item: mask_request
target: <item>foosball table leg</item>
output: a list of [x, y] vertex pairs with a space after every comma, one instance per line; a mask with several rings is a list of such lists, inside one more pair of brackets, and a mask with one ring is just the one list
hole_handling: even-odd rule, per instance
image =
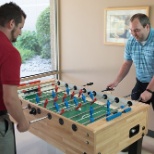
[[128, 152], [128, 154], [141, 154], [142, 148], [142, 143], [143, 137], [141, 138], [132, 144], [130, 145], [128, 149], [129, 149]]

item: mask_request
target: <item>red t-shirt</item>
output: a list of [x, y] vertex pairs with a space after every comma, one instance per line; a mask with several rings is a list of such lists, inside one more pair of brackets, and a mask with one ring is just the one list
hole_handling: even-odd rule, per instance
[[20, 81], [20, 73], [21, 59], [20, 55], [18, 51], [12, 44], [10, 41], [3, 32], [0, 31], [0, 110], [6, 110], [3, 100], [3, 95], [2, 86], [3, 84], [12, 85], [19, 85]]

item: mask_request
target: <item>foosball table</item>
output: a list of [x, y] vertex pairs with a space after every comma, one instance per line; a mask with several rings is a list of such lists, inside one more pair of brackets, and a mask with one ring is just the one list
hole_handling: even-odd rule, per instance
[[[133, 145], [134, 143], [138, 143], [147, 132], [147, 122], [149, 105], [128, 99], [129, 98], [118, 97], [106, 92], [100, 93], [94, 92], [87, 89], [91, 83], [86, 83], [88, 84], [79, 87], [75, 85], [69, 84], [59, 80], [52, 79], [47, 81], [37, 81], [24, 84], [21, 84], [18, 89], [18, 94], [21, 101], [24, 113], [31, 124], [30, 128], [30, 132], [58, 148], [67, 154], [116, 154], [123, 149], [130, 145]], [[139, 153], [134, 151], [133, 154], [137, 154]]]

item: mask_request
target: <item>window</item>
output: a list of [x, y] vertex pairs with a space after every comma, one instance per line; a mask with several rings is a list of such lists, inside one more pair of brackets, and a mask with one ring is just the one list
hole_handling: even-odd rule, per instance
[[[35, 76], [39, 74], [53, 74], [53, 78], [58, 72], [58, 62], [57, 41], [57, 16], [56, 18], [57, 12], [56, 14], [57, 8], [57, 0], [13, 0], [12, 2], [16, 3], [18, 5], [23, 9], [27, 16], [24, 27], [22, 30], [22, 35], [18, 37], [17, 42], [14, 43], [14, 46], [18, 49], [20, 53], [22, 58], [21, 73], [21, 78], [26, 78], [30, 76]], [[7, 2], [10, 2], [10, 0], [1, 0], [0, 5], [1, 5]]]

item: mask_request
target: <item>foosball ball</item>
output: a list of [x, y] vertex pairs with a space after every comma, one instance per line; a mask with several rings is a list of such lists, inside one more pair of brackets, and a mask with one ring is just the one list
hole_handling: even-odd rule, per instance
[[18, 89], [18, 94], [21, 101], [24, 112], [27, 118], [31, 124], [30, 128], [30, 132], [44, 140], [49, 143], [60, 149], [67, 154], [117, 154], [118, 152], [142, 138], [147, 132], [147, 122], [149, 105], [144, 104], [139, 102], [124, 98], [120, 97], [116, 97], [110, 93], [102, 92], [104, 93], [98, 93], [94, 91], [90, 91], [86, 88], [92, 83], [88, 83], [85, 85], [80, 87], [57, 80], [52, 80], [43, 82], [37, 81], [20, 85]]

